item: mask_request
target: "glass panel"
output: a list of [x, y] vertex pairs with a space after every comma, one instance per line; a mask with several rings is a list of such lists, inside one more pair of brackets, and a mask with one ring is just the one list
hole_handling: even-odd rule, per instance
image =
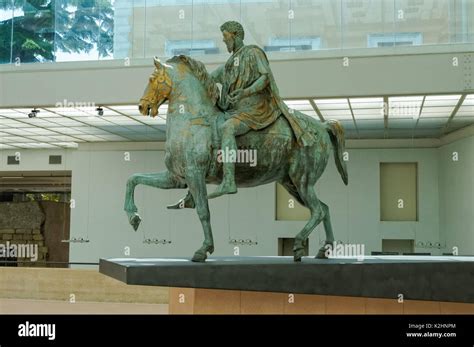
[[134, 25], [134, 2], [130, 1], [116, 0], [114, 3], [114, 11], [113, 48], [114, 46], [113, 55], [115, 59], [122, 59], [132, 56], [132, 52], [134, 33], [135, 28]]
[[290, 45], [292, 51], [300, 51], [326, 49], [333, 49], [341, 47], [341, 10], [340, 1], [328, 0], [312, 0], [310, 1], [298, 1], [300, 2], [291, 1], [291, 8], [294, 12], [293, 19], [290, 15], [289, 21], [290, 25]]
[[11, 63], [11, 45], [12, 25], [13, 11], [12, 0], [0, 0], [0, 64], [5, 63]]
[[357, 1], [349, 0], [342, 0], [342, 10], [341, 15], [343, 20], [342, 35], [342, 44], [343, 48], [384, 47], [394, 45], [394, 0], [380, 0], [376, 1], [366, 0]]
[[217, 1], [199, 0], [195, 0], [193, 7], [193, 34], [192, 47], [186, 47], [189, 49], [188, 54], [219, 54], [227, 53], [226, 47], [222, 40], [223, 40], [220, 26], [227, 21], [234, 20], [239, 21], [241, 9], [240, 0], [223, 0]]
[[288, 42], [290, 38], [290, 33], [289, 18], [294, 15], [294, 9], [291, 13], [290, 0], [264, 0], [257, 3], [243, 2], [241, 14], [242, 20], [242, 24], [245, 30], [245, 44], [255, 44], [261, 47], [269, 53], [276, 51], [289, 51]]
[[38, 1], [16, 0], [14, 8], [13, 33], [12, 61], [17, 64], [24, 63], [39, 62], [54, 61], [54, 1]]
[[421, 1], [395, 0], [395, 42], [396, 46], [405, 45], [437, 44], [450, 42], [449, 33], [449, 9], [448, 0], [427, 0]]
[[56, 28], [55, 39], [55, 45], [56, 61], [71, 61], [94, 60], [106, 58], [112, 58], [113, 50], [113, 28], [114, 14], [111, 0], [84, 0], [80, 1], [72, 0], [56, 0], [56, 9], [55, 24]]
[[474, 21], [472, 20], [474, 11], [474, 1], [470, 0], [445, 0], [442, 2], [447, 2], [447, 11], [445, 15], [449, 21], [449, 43], [459, 43], [474, 42]]
[[[145, 29], [146, 30], [145, 39], [145, 49], [143, 54], [147, 57], [158, 56], [171, 56], [179, 54], [184, 54], [192, 48], [193, 32], [192, 34], [193, 14], [193, 5], [191, 0], [177, 0], [173, 1], [165, 0], [154, 0], [147, 1]], [[141, 52], [136, 49], [134, 49], [134, 57]]]

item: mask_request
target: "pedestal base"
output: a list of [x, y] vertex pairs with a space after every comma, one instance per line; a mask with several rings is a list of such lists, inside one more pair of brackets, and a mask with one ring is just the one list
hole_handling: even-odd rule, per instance
[[186, 288], [171, 287], [169, 294], [169, 314], [176, 314], [401, 314], [474, 314], [474, 304], [432, 301], [405, 300], [401, 303], [396, 299], [364, 298], [360, 297], [335, 296], [264, 292]]

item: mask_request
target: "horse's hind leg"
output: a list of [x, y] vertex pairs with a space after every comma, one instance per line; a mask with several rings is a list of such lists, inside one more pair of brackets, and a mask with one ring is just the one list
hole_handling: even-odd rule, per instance
[[329, 211], [329, 208], [324, 202], [320, 201], [320, 203], [322, 207], [324, 216], [323, 219], [324, 226], [326, 238], [325, 243], [325, 245], [319, 249], [318, 253], [315, 258], [318, 258], [323, 259], [327, 258], [326, 253], [328, 245], [333, 245], [334, 241], [334, 237], [333, 233], [332, 228]]
[[306, 207], [305, 203], [304, 202], [300, 196], [297, 189], [296, 188], [289, 178], [288, 179], [280, 181], [279, 183], [286, 189], [288, 193], [292, 196], [302, 205]]
[[192, 259], [193, 262], [204, 262], [207, 258], [207, 253], [213, 254], [214, 250], [214, 244], [210, 220], [210, 214], [207, 196], [207, 191], [204, 170], [200, 171], [202, 172], [190, 170], [191, 174], [186, 180], [191, 193], [196, 205], [196, 211], [201, 222], [204, 233], [204, 240], [203, 244], [195, 253]]
[[317, 197], [314, 189], [314, 185], [306, 182], [302, 183], [298, 188], [298, 193], [307, 208], [309, 208], [311, 215], [310, 219], [301, 231], [301, 232], [296, 235], [295, 240], [293, 251], [294, 251], [294, 261], [301, 261], [302, 256], [304, 256], [304, 246], [309, 236], [314, 229], [324, 218], [325, 213], [325, 209]]

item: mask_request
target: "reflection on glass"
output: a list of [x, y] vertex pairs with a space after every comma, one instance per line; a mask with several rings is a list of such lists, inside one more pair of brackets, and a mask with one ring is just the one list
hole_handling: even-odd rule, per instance
[[340, 1], [328, 0], [310, 0], [312, 1], [299, 2], [291, 1], [291, 9], [293, 13], [289, 20], [290, 24], [290, 40], [291, 51], [300, 51], [326, 49], [336, 49], [341, 47], [341, 10]]
[[55, 0], [55, 49], [56, 61], [98, 60], [108, 57], [112, 57], [113, 49], [114, 11], [112, 5], [112, 0]]
[[258, 44], [270, 55], [274, 52], [292, 52], [296, 54], [327, 49], [374, 48], [462, 43], [474, 42], [474, 0], [426, 0], [422, 1], [406, 0], [244, 0], [0, 0], [0, 63], [13, 63], [138, 58], [184, 54], [197, 56], [227, 53], [221, 37], [220, 25], [229, 20], [240, 21], [245, 28], [245, 44]]
[[291, 50], [290, 35], [290, 18], [295, 18], [295, 11], [291, 8], [289, 0], [265, 0], [267, 1], [249, 2], [242, 2], [242, 8], [241, 15], [246, 37], [245, 44], [255, 44], [262, 47], [268, 54], [276, 50], [280, 51]]
[[228, 20], [240, 21], [240, 13], [241, 9], [240, 2], [235, 0], [219, 1], [214, 3], [204, 0], [195, 0], [193, 10], [193, 40], [191, 49], [189, 51], [190, 54], [218, 54], [227, 53], [227, 50], [222, 40], [222, 34], [219, 27]]
[[18, 64], [22, 63], [54, 61], [54, 2], [48, 1], [37, 1], [15, 0], [13, 8], [13, 13], [14, 17], [13, 22], [12, 49], [12, 62]]
[[11, 43], [12, 25], [13, 11], [12, 0], [0, 0], [0, 63], [11, 63]]
[[394, 29], [394, 0], [381, 0], [377, 1], [367, 0], [356, 1], [350, 0], [342, 0], [342, 4], [341, 15], [343, 23], [342, 38], [342, 47], [348, 48], [383, 47], [395, 42]]
[[403, 0], [395, 0], [395, 39], [392, 45], [401, 46], [412, 45], [433, 44], [450, 43], [449, 34], [449, 4], [453, 1], [443, 0], [426, 0], [422, 2], [411, 2]]
[[[190, 0], [175, 0], [171, 1], [167, 0], [153, 0], [150, 4], [147, 0], [146, 16], [145, 45], [145, 57], [158, 56], [170, 56], [178, 54], [189, 54], [192, 47], [193, 33], [192, 29], [193, 15], [193, 2]], [[205, 42], [204, 46], [209, 45], [209, 42]]]

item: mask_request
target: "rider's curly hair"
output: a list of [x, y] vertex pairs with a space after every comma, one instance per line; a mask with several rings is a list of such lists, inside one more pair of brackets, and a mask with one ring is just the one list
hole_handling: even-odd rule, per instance
[[235, 21], [228, 21], [221, 25], [220, 29], [222, 32], [226, 31], [234, 34], [242, 40], [244, 40], [244, 30], [241, 24]]

